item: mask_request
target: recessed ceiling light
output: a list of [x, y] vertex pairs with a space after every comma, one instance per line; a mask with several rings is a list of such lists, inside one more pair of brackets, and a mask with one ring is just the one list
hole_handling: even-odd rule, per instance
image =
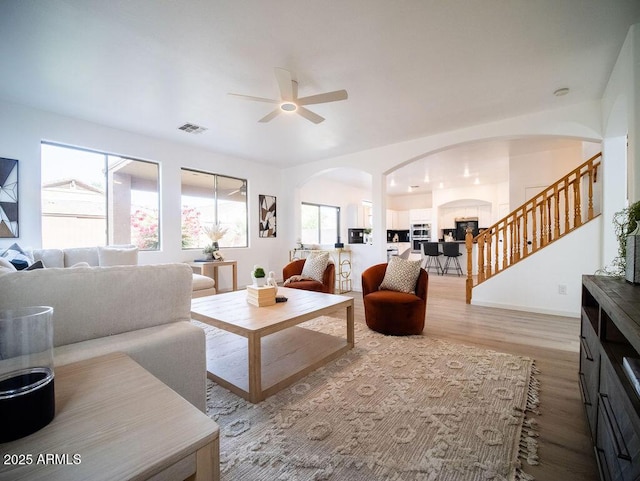
[[569, 93], [569, 88], [565, 88], [567, 87], [558, 89], [554, 92], [554, 95], [558, 97], [566, 95]]

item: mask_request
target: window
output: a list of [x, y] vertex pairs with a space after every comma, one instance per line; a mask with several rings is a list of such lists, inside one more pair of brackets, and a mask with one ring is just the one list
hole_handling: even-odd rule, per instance
[[58, 248], [102, 245], [135, 244], [142, 250], [159, 250], [159, 167], [156, 163], [47, 143], [41, 143], [42, 248]]
[[302, 203], [301, 208], [301, 242], [306, 245], [311, 244], [325, 245], [334, 244], [338, 241], [338, 237], [340, 221], [340, 208], [335, 206], [306, 203]]
[[218, 241], [220, 248], [239, 247], [248, 247], [248, 231], [247, 180], [197, 171], [183, 168], [181, 172], [182, 206], [182, 248], [202, 248], [211, 243], [204, 231], [204, 227], [208, 227], [218, 224], [227, 229], [226, 234]]

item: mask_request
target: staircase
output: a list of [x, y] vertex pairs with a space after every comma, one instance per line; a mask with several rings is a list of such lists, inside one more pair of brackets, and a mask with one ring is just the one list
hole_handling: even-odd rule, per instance
[[[467, 263], [466, 302], [471, 302], [473, 288], [566, 235], [597, 216], [600, 212], [601, 191], [598, 182], [598, 169], [601, 163], [600, 152], [527, 201], [490, 227], [473, 237], [470, 230], [466, 234]], [[472, 252], [477, 245], [477, 256]], [[472, 275], [477, 271], [477, 276]]]

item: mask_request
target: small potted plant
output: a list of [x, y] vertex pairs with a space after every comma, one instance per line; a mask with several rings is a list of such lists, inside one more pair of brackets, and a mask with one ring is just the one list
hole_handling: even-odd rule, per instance
[[254, 265], [254, 267], [251, 273], [252, 281], [254, 286], [259, 287], [263, 287], [266, 282], [266, 274], [264, 268], [258, 265]]

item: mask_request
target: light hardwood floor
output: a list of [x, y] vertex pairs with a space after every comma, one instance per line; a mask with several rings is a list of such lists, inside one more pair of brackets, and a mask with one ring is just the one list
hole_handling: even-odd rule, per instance
[[[527, 473], [535, 477], [536, 481], [597, 481], [599, 477], [578, 385], [579, 341], [580, 320], [576, 318], [562, 317], [469, 305], [465, 304], [464, 277], [430, 275], [426, 318], [425, 335], [440, 338], [448, 339], [533, 358], [540, 373], [537, 377], [540, 382], [540, 415], [536, 417], [539, 435], [538, 442], [539, 466], [530, 466], [523, 461]], [[360, 293], [352, 292], [355, 302], [355, 322], [364, 322], [364, 311]]]

